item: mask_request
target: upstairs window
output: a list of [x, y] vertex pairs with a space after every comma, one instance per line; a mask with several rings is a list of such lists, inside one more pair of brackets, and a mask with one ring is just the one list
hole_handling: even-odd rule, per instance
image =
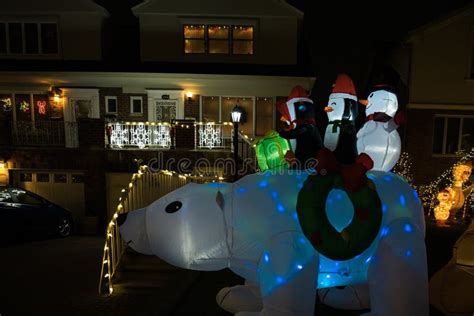
[[4, 22], [0, 21], [0, 54], [5, 55], [53, 55], [58, 54], [58, 31], [57, 24], [53, 22]]
[[474, 149], [474, 116], [436, 116], [434, 122], [433, 145], [433, 154], [438, 155], [454, 155], [458, 150], [470, 151]]
[[245, 25], [225, 25], [213, 24], [207, 25], [185, 24], [183, 29], [184, 39], [184, 50], [185, 54], [221, 54], [230, 55], [254, 55], [254, 26]]
[[133, 115], [141, 115], [143, 112], [143, 100], [141, 96], [131, 96], [130, 99], [130, 113]]
[[115, 96], [107, 96], [105, 97], [106, 109], [106, 113], [108, 114], [110, 113], [115, 114], [118, 112], [117, 101], [117, 97]]

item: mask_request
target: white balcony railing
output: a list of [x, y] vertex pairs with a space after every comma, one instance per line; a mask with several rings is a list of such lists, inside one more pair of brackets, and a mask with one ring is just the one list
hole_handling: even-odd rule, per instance
[[156, 123], [154, 122], [136, 122], [118, 123], [108, 123], [109, 144], [111, 148], [116, 148], [137, 147], [141, 149], [146, 148], [158, 148], [169, 149], [172, 143], [171, 134], [171, 127], [169, 123], [161, 122]]
[[225, 123], [217, 123], [212, 122], [208, 123], [195, 123], [195, 145], [196, 149], [230, 149], [231, 144], [232, 140], [232, 127], [231, 123], [223, 122]]

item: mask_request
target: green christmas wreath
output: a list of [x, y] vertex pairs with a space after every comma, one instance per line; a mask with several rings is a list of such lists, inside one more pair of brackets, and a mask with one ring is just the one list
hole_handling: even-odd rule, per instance
[[[340, 174], [335, 173], [331, 173], [326, 175], [311, 175], [308, 177], [299, 193], [297, 203], [297, 211], [299, 220], [303, 231], [305, 235], [311, 242], [314, 248], [320, 253], [326, 257], [335, 260], [348, 260], [360, 254], [368, 248], [376, 237], [380, 228], [382, 217], [382, 204], [372, 181], [367, 178], [367, 182], [356, 191], [351, 192], [344, 189], [343, 180]], [[340, 189], [346, 192], [354, 207], [354, 215], [350, 224], [339, 233], [329, 222], [325, 209], [327, 197], [332, 189]]]

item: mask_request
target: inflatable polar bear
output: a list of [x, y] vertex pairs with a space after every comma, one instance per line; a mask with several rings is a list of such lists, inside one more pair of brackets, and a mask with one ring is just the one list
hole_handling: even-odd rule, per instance
[[[349, 260], [341, 261], [330, 260], [317, 252], [302, 232], [296, 211], [297, 196], [309, 174], [301, 171], [287, 170], [280, 174], [273, 174], [269, 172], [249, 175], [234, 183], [188, 184], [166, 195], [145, 208], [120, 215], [118, 221], [122, 237], [136, 252], [155, 255], [173, 265], [183, 268], [207, 271], [228, 268], [251, 283], [257, 284], [261, 299], [261, 310], [254, 310], [247, 305], [236, 311], [240, 315], [314, 315], [316, 289], [359, 284], [367, 284], [369, 289], [371, 315], [428, 315], [428, 285], [426, 255], [424, 240], [425, 225], [421, 203], [415, 191], [401, 178], [393, 174], [380, 171], [367, 172], [367, 176], [373, 181], [383, 206], [382, 222], [377, 237], [364, 252]], [[344, 191], [333, 189], [328, 195], [326, 203], [326, 213], [331, 224], [340, 231], [351, 222], [354, 212], [352, 204]], [[237, 286], [236, 290], [241, 291], [245, 286]]]

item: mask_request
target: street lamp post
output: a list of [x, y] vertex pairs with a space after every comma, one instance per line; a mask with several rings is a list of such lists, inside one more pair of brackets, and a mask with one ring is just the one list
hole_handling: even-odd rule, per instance
[[234, 128], [233, 139], [233, 158], [235, 166], [235, 169], [234, 180], [238, 179], [237, 178], [238, 166], [238, 138], [239, 124], [241, 120], [242, 116], [243, 110], [240, 106], [236, 105], [231, 112], [231, 117], [233, 124]]

